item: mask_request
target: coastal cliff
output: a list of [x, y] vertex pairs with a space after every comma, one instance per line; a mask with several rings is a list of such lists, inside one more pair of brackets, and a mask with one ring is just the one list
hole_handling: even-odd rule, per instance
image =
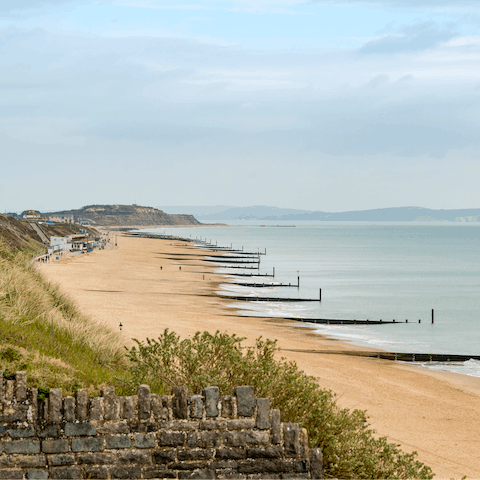
[[112, 226], [139, 226], [162, 225], [198, 225], [201, 223], [191, 215], [187, 215], [181, 214], [171, 215], [152, 207], [141, 206], [137, 205], [89, 205], [76, 210], [52, 212], [47, 215], [64, 216], [73, 216], [76, 221], [83, 219], [95, 225]]

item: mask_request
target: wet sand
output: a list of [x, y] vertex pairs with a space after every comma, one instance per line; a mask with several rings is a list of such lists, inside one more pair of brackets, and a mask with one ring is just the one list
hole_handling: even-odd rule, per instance
[[[233, 302], [215, 297], [214, 293], [224, 277], [213, 273], [213, 267], [202, 261], [205, 252], [188, 244], [176, 241], [128, 237], [118, 234], [118, 248], [90, 253], [39, 266], [49, 279], [59, 284], [91, 318], [118, 330], [121, 322], [126, 344], [133, 344], [132, 339], [156, 338], [166, 327], [185, 338], [199, 331], [223, 331], [246, 337], [245, 344], [252, 344], [258, 336], [277, 340], [283, 357], [296, 361], [301, 369], [317, 378], [320, 385], [336, 392], [339, 406], [366, 410], [372, 427], [381, 435], [402, 446], [403, 451], [417, 451], [419, 460], [430, 466], [439, 478], [480, 478], [480, 379], [461, 375], [427, 371], [392, 361], [335, 354], [336, 351], [366, 349], [314, 334], [308, 326], [281, 319], [254, 318], [238, 316], [228, 304]], [[333, 352], [329, 354], [315, 352], [320, 350]]]

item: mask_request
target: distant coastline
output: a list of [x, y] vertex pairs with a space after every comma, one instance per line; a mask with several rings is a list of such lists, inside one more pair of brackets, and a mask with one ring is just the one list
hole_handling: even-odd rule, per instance
[[431, 209], [413, 206], [339, 212], [331, 212], [291, 209], [266, 206], [236, 207], [178, 206], [174, 207], [162, 206], [162, 210], [170, 214], [186, 214], [193, 215], [201, 222], [222, 222], [243, 220], [295, 222], [302, 221], [345, 221], [390, 222], [453, 222], [457, 223], [478, 222], [480, 218], [480, 208], [462, 209]]

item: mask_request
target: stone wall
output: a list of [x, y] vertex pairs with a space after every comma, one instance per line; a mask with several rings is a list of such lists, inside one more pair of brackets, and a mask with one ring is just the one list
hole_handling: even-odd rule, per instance
[[255, 398], [253, 386], [236, 387], [232, 396], [219, 396], [219, 387], [208, 387], [199, 395], [188, 396], [187, 387], [175, 387], [171, 396], [151, 394], [148, 385], [140, 385], [137, 395], [121, 397], [116, 395], [113, 387], [103, 389], [100, 397], [89, 398], [86, 390], [77, 390], [75, 397], [62, 397], [61, 389], [51, 389], [46, 399], [40, 399], [36, 388], [27, 388], [25, 371], [6, 378], [0, 373], [0, 479], [53, 479], [90, 478], [94, 479], [211, 478], [322, 478], [322, 455], [319, 449], [308, 449], [307, 431], [294, 423], [281, 423], [280, 410], [271, 410], [269, 398]]

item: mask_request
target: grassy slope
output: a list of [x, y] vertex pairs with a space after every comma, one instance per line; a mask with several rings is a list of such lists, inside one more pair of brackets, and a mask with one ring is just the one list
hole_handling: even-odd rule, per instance
[[62, 387], [66, 393], [72, 393], [77, 387], [89, 388], [92, 392], [97, 392], [102, 384], [117, 384], [116, 378], [122, 376], [126, 365], [124, 350], [120, 336], [106, 327], [92, 322], [82, 314], [70, 299], [60, 292], [59, 288], [47, 282], [30, 262], [31, 254], [36, 250], [36, 245], [25, 247], [23, 252], [12, 250], [0, 242], [0, 369], [13, 371], [26, 369], [29, 385], [36, 386]]

